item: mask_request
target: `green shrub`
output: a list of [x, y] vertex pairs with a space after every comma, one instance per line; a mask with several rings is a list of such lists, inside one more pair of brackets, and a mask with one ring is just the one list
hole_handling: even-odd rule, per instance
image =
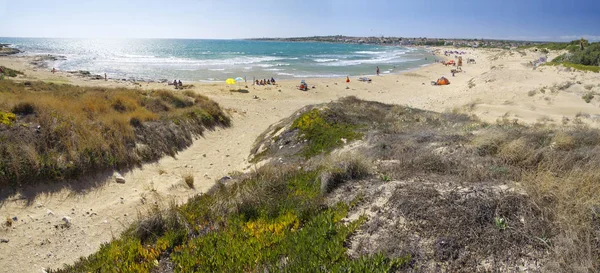
[[353, 130], [357, 127], [350, 124], [345, 124], [328, 121], [325, 115], [318, 109], [313, 109], [303, 114], [293, 122], [292, 129], [298, 129], [303, 136], [302, 137], [310, 143], [304, 151], [304, 155], [308, 158], [321, 153], [327, 153], [340, 146], [345, 142], [341, 139], [345, 139], [348, 141], [360, 138], [362, 135]]
[[[0, 67], [4, 72], [3, 74], [9, 77], [15, 77], [19, 75], [24, 75], [24, 73], [20, 71], [12, 69], [5, 67], [1, 66], [3, 67]], [[2, 74], [1, 72], [0, 74]]]
[[586, 93], [586, 94], [582, 96], [582, 98], [586, 103], [590, 103], [593, 98], [595, 97], [593, 93], [589, 92], [591, 93]]
[[544, 65], [555, 66], [560, 66], [560, 65], [582, 71], [586, 71], [593, 72], [597, 73], [600, 72], [600, 67], [598, 66], [590, 66], [586, 65], [576, 64], [566, 62], [562, 62], [558, 57], [551, 62], [544, 63], [546, 64]]
[[13, 107], [11, 111], [16, 114], [24, 115], [28, 115], [36, 113], [35, 112], [35, 107], [32, 103], [26, 102], [21, 102], [13, 106]]
[[121, 238], [103, 246], [98, 252], [56, 272], [147, 272], [158, 265], [160, 255], [168, 255], [175, 268], [175, 272], [274, 272], [393, 272], [408, 262], [411, 257], [387, 258], [380, 254], [352, 259], [347, 255], [345, 245], [350, 235], [365, 221], [364, 216], [350, 223], [345, 223], [341, 220], [348, 214], [349, 205], [341, 203], [327, 207], [322, 205], [319, 190], [319, 171], [277, 170], [261, 170], [239, 183], [217, 186], [206, 194], [195, 197], [186, 204], [171, 211], [176, 212], [164, 215], [157, 211], [127, 231]]
[[6, 112], [1, 112], [0, 110], [0, 124], [4, 124], [5, 125], [10, 126], [14, 123], [16, 119], [16, 115], [14, 113]]

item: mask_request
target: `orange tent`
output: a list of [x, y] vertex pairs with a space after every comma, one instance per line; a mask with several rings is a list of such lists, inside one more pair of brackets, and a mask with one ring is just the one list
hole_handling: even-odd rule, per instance
[[450, 84], [449, 80], [447, 78], [443, 77], [439, 78], [437, 81], [437, 85], [446, 85]]

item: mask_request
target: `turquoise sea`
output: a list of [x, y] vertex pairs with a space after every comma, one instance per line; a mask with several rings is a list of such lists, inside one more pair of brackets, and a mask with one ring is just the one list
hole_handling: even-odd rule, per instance
[[202, 40], [180, 39], [75, 39], [25, 38], [0, 38], [0, 43], [7, 43], [24, 51], [24, 55], [41, 55], [45, 54], [60, 55], [67, 58], [49, 64], [49, 66], [65, 71], [86, 70], [96, 74], [108, 73], [109, 78], [154, 80], [161, 79], [180, 79], [184, 81], [220, 81], [232, 77], [289, 79], [294, 78], [334, 77], [373, 75], [378, 65], [382, 74], [395, 73], [416, 68], [434, 62], [434, 56], [424, 50], [394, 46], [383, 46], [356, 44], [344, 44], [301, 42], [285, 42], [242, 40]]

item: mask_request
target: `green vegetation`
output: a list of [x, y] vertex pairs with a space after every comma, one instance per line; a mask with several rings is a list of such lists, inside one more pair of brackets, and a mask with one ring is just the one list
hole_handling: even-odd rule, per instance
[[582, 98], [586, 103], [590, 103], [593, 98], [595, 97], [593, 93], [589, 92], [582, 96]]
[[596, 73], [600, 72], [600, 67], [598, 66], [590, 66], [586, 65], [576, 64], [565, 62], [559, 62], [551, 61], [553, 62], [548, 62], [543, 65], [554, 66], [562, 66], [582, 71], [587, 71]]
[[327, 153], [340, 146], [344, 143], [342, 139], [353, 140], [361, 137], [361, 134], [355, 132], [354, 130], [355, 126], [333, 121], [329, 118], [328, 114], [333, 114], [329, 112], [323, 113], [318, 109], [313, 109], [305, 113], [295, 120], [292, 126], [292, 129], [297, 129], [304, 135], [303, 138], [309, 141], [309, 145], [304, 149], [304, 154], [307, 158], [325, 152]]
[[[448, 272], [509, 271], [524, 265], [523, 271], [566, 272], [591, 272], [600, 267], [600, 223], [598, 219], [600, 212], [600, 130], [589, 128], [577, 121], [559, 127], [543, 125], [524, 126], [515, 121], [503, 119], [492, 125], [458, 112], [435, 113], [411, 108], [364, 101], [351, 97], [304, 111], [299, 119], [296, 115], [266, 132], [256, 146], [274, 142], [269, 131], [285, 128], [274, 145], [268, 147], [264, 157], [283, 159], [270, 162], [253, 173], [239, 174], [225, 184], [218, 184], [206, 194], [194, 197], [185, 205], [151, 213], [116, 240], [103, 246], [100, 251], [57, 272], [144, 272], [151, 269], [161, 273], [168, 263], [178, 272], [377, 272], [402, 271]], [[365, 134], [361, 144], [352, 146], [352, 154], [336, 153], [305, 159], [304, 141], [298, 141], [300, 128], [312, 128], [312, 124], [350, 124], [357, 133]], [[485, 268], [480, 263], [485, 260], [494, 262], [493, 267]]]
[[559, 49], [564, 49], [569, 50], [569, 53], [562, 54], [546, 64], [555, 66], [560, 65], [582, 71], [600, 72], [600, 43], [590, 43], [583, 39], [584, 50], [580, 50], [580, 40], [576, 40], [569, 43], [560, 44], [553, 46], [543, 47], [545, 48], [558, 50]]
[[169, 91], [146, 91], [121, 88], [112, 89], [93, 87], [84, 87], [38, 82], [17, 83], [10, 80], [0, 81], [0, 187], [13, 189], [28, 183], [34, 183], [40, 180], [58, 180], [77, 177], [82, 174], [107, 169], [133, 166], [142, 162], [157, 159], [165, 155], [173, 155], [191, 144], [194, 137], [202, 134], [204, 129], [216, 126], [228, 126], [230, 121], [218, 104], [201, 95], [192, 92], [176, 93]]
[[543, 53], [547, 53], [549, 49], [550, 50], [567, 50], [571, 52], [573, 52], [580, 49], [580, 43], [583, 41], [584, 48], [585, 46], [586, 48], [589, 44], [590, 43], [586, 40], [573, 40], [573, 41], [567, 43], [567, 42], [562, 43], [550, 42], [552, 43], [534, 44], [525, 46], [521, 46], [518, 48], [537, 48], [543, 51], [546, 51]]
[[16, 119], [16, 115], [13, 113], [7, 112], [9, 113], [4, 112], [0, 112], [0, 123], [5, 125], [8, 126], [12, 126]]
[[0, 67], [0, 71], [1, 70], [5, 73], [0, 73], [1, 76], [2, 74], [8, 77], [15, 77], [19, 75], [23, 75], [24, 73], [20, 71], [12, 69], [5, 67], [1, 66], [3, 67]]
[[589, 66], [596, 66], [596, 67], [600, 66], [600, 43], [593, 43], [586, 47], [583, 51], [579, 50], [574, 51], [566, 54], [561, 55], [553, 60], [555, 62], [563, 62], [582, 65]]
[[227, 186], [218, 184], [208, 194], [197, 196], [181, 207], [173, 207], [165, 212], [154, 211], [150, 218], [141, 221], [123, 234], [121, 238], [102, 246], [98, 252], [72, 265], [53, 272], [147, 272], [158, 265], [160, 257], [173, 263], [176, 272], [338, 272], [391, 272], [407, 263], [410, 257], [390, 259], [380, 254], [365, 256], [358, 259], [350, 259], [346, 254], [345, 241], [364, 222], [364, 218], [348, 223], [341, 221], [348, 211], [349, 205], [341, 202], [329, 207], [323, 207], [323, 197], [320, 193], [319, 168], [311, 170], [279, 170], [263, 168], [238, 183]]

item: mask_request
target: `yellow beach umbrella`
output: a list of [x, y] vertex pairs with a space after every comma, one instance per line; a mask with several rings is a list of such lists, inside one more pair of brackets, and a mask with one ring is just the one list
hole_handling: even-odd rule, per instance
[[236, 83], [235, 79], [231, 78], [229, 78], [226, 80], [226, 84], [231, 85], [236, 84]]

